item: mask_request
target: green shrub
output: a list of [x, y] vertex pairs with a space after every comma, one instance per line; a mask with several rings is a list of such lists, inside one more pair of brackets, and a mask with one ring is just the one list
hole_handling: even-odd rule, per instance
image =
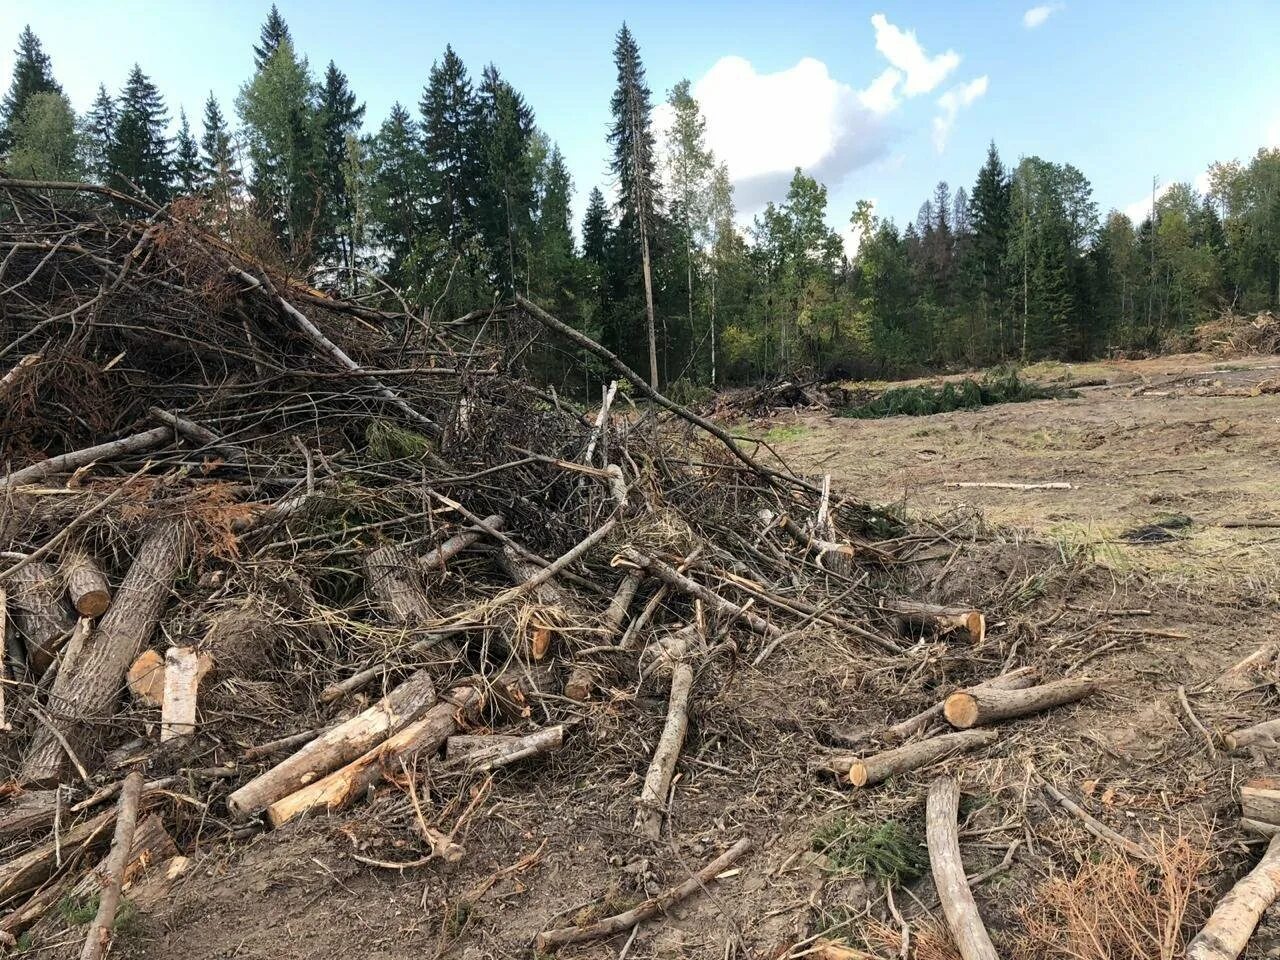
[[842, 818], [817, 831], [813, 837], [813, 849], [825, 855], [831, 862], [835, 870], [843, 875], [853, 875], [864, 878], [873, 878], [892, 883], [910, 883], [922, 876], [927, 867], [927, 858], [920, 840], [895, 821], [876, 824]]
[[895, 388], [887, 390], [869, 402], [845, 408], [839, 412], [841, 416], [859, 419], [872, 419], [898, 415], [923, 416], [1004, 403], [1077, 396], [1074, 392], [1054, 387], [1046, 387], [1021, 379], [1015, 368], [1006, 372], [986, 375], [981, 381], [970, 378], [945, 383], [941, 388], [922, 385]]

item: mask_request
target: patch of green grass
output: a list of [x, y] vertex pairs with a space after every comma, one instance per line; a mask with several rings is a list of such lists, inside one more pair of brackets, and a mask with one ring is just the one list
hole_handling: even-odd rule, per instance
[[874, 419], [897, 415], [924, 416], [1005, 403], [1076, 396], [1076, 392], [1057, 387], [1045, 387], [1020, 378], [1017, 371], [1011, 369], [1007, 373], [986, 375], [981, 381], [970, 378], [946, 383], [940, 387], [921, 385], [893, 388], [866, 403], [845, 408], [839, 412], [840, 416], [858, 419]]
[[56, 906], [56, 912], [65, 923], [74, 926], [82, 926], [92, 921], [96, 915], [99, 904], [99, 897], [94, 895], [83, 898], [69, 895], [59, 900]]
[[839, 874], [878, 879], [890, 883], [910, 883], [922, 876], [927, 867], [927, 858], [920, 838], [895, 821], [873, 824], [846, 818], [840, 818], [815, 832], [812, 842], [814, 850], [825, 855]]

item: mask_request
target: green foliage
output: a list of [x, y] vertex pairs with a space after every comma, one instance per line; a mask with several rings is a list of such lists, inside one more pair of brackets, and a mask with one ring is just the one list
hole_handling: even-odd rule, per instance
[[1014, 368], [1005, 373], [986, 376], [981, 381], [970, 378], [948, 382], [939, 388], [925, 385], [894, 388], [885, 391], [871, 401], [841, 410], [839, 416], [857, 419], [873, 419], [899, 415], [924, 416], [991, 405], [1075, 396], [1074, 392], [1057, 387], [1044, 387], [1022, 379]]
[[99, 896], [95, 894], [87, 897], [66, 896], [59, 900], [56, 906], [56, 912], [63, 921], [69, 925], [80, 926], [90, 923], [96, 915], [99, 904]]
[[430, 453], [433, 449], [430, 439], [419, 433], [386, 420], [371, 419], [366, 429], [366, 443], [373, 458], [378, 461], [386, 461], [404, 459], [421, 459]]
[[812, 839], [812, 848], [828, 858], [837, 873], [865, 878], [874, 878], [887, 883], [911, 883], [923, 875], [929, 864], [920, 838], [895, 821], [873, 824], [847, 818], [840, 818], [815, 832]]
[[29, 98], [21, 116], [10, 125], [9, 131], [12, 138], [12, 147], [6, 166], [10, 175], [22, 178], [57, 180], [78, 180], [82, 174], [81, 143], [74, 113], [67, 98], [61, 92], [40, 92]]

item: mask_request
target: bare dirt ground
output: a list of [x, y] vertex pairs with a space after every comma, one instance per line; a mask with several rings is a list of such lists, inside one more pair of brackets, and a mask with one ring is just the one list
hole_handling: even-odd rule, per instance
[[[878, 957], [897, 957], [904, 922], [920, 960], [950, 958], [928, 875], [903, 877], [893, 901], [847, 837], [853, 827], [894, 828], [919, 857], [925, 792], [936, 767], [857, 793], [818, 772], [822, 753], [923, 708], [956, 687], [1017, 664], [1034, 664], [1048, 677], [1089, 674], [1108, 678], [1107, 691], [1081, 704], [1003, 726], [997, 745], [946, 765], [964, 784], [962, 849], [984, 917], [1004, 957], [1060, 957], [1085, 920], [1063, 909], [1062, 891], [1118, 856], [1040, 792], [1027, 763], [1107, 825], [1153, 848], [1182, 835], [1212, 858], [1186, 883], [1189, 929], [1244, 866], [1258, 842], [1239, 832], [1234, 797], [1237, 781], [1268, 769], [1268, 758], [1227, 755], [1216, 735], [1277, 714], [1274, 672], [1228, 688], [1217, 682], [1224, 669], [1280, 633], [1277, 603], [1280, 586], [1280, 395], [1202, 396], [1246, 388], [1276, 374], [1276, 358], [1223, 362], [1184, 356], [1069, 371], [1113, 380], [1070, 400], [1033, 402], [929, 417], [858, 421], [792, 412], [738, 428], [766, 439], [805, 473], [831, 473], [838, 493], [888, 504], [937, 525], [906, 573], [921, 598], [972, 602], [996, 613], [983, 646], [924, 640], [907, 657], [886, 657], [829, 631], [797, 638], [756, 669], [744, 656], [698, 698], [662, 843], [641, 844], [631, 827], [636, 793], [663, 718], [662, 691], [623, 689], [585, 709], [563, 752], [547, 761], [506, 770], [490, 784], [428, 781], [428, 814], [445, 826], [457, 822], [476, 789], [489, 791], [457, 835], [468, 851], [459, 865], [391, 866], [418, 857], [390, 824], [403, 820], [403, 798], [384, 796], [350, 814], [286, 828], [237, 847], [200, 850], [192, 870], [159, 905], [140, 910], [119, 946], [120, 956], [197, 960], [267, 958], [530, 957], [536, 932], [617, 912], [684, 878], [742, 835], [756, 845], [740, 868], [636, 933], [561, 952], [566, 957], [756, 958], [812, 956], [821, 936]], [[1082, 959], [1176, 956], [1154, 941], [1132, 947], [1107, 939]], [[1068, 481], [1073, 489], [1024, 492], [947, 487], [965, 481]], [[1139, 883], [1134, 930], [1160, 923], [1160, 893]], [[1247, 955], [1262, 958], [1280, 946], [1280, 924], [1264, 922]], [[1178, 689], [1213, 739], [1209, 744], [1181, 704]]]

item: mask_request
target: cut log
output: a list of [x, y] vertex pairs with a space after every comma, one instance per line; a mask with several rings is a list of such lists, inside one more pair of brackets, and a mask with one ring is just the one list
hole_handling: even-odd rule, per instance
[[1075, 489], [1071, 483], [1060, 481], [1026, 483], [1018, 482], [949, 482], [944, 485], [949, 487], [965, 489], [995, 489], [1025, 491], [1042, 490], [1068, 490]]
[[1223, 741], [1229, 750], [1257, 749], [1266, 752], [1280, 751], [1280, 719], [1263, 722], [1249, 727], [1241, 728], [1223, 736]]
[[750, 838], [743, 838], [683, 883], [646, 900], [630, 910], [583, 926], [575, 926], [540, 932], [536, 937], [535, 946], [538, 951], [548, 953], [567, 945], [604, 939], [629, 930], [641, 923], [666, 911], [717, 879], [753, 847]]
[[1253, 824], [1267, 825], [1272, 828], [1266, 833], [1272, 834], [1280, 830], [1280, 778], [1258, 778], [1247, 782], [1240, 787], [1240, 798], [1242, 819]]
[[[934, 722], [943, 718], [944, 701], [940, 701], [929, 708], [888, 728], [881, 734], [881, 738], [888, 742], [902, 740], [926, 729]], [[976, 685], [975, 688], [993, 687], [999, 689], [1023, 689], [1035, 685], [1038, 675], [1036, 668], [1028, 666], [1013, 670]]]
[[[127, 888], [151, 868], [179, 855], [177, 845], [158, 814], [152, 813], [140, 819], [135, 829], [128, 860], [123, 870], [123, 888]], [[104, 862], [83, 876], [71, 890], [71, 896], [77, 899], [96, 897], [106, 882], [106, 863]], [[144, 786], [142, 795], [145, 800], [148, 788]]]
[[524, 736], [508, 736], [498, 735], [480, 736], [460, 735], [450, 737], [445, 746], [445, 759], [476, 770], [490, 770], [500, 768], [535, 755], [559, 750], [563, 744], [564, 726], [555, 725]]
[[[637, 571], [628, 571], [620, 580], [614, 596], [604, 614], [601, 635], [601, 641], [605, 643], [612, 641], [620, 632], [640, 583], [644, 576]], [[579, 663], [574, 665], [564, 686], [564, 694], [571, 699], [581, 701], [588, 699], [595, 682], [595, 673], [591, 666], [584, 663]]]
[[706, 586], [693, 580], [662, 561], [647, 556], [632, 548], [625, 548], [622, 555], [631, 563], [660, 579], [673, 588], [702, 601], [725, 620], [726, 625], [739, 618], [753, 631], [772, 640], [783, 632], [746, 609], [727, 600]]
[[82, 616], [92, 618], [100, 617], [109, 608], [111, 596], [107, 579], [94, 560], [82, 551], [73, 551], [63, 558], [62, 567], [68, 594], [76, 611]]
[[854, 787], [874, 786], [889, 778], [932, 764], [951, 755], [970, 751], [994, 743], [999, 735], [993, 730], [968, 730], [936, 736], [862, 758], [837, 758], [829, 763], [829, 768], [846, 779]]
[[278, 764], [251, 780], [228, 797], [227, 805], [232, 814], [241, 819], [258, 814], [275, 802], [355, 760], [424, 714], [437, 700], [434, 685], [428, 671], [419, 670], [377, 703], [354, 717], [329, 729]]
[[463, 685], [454, 688], [420, 718], [371, 749], [349, 764], [273, 803], [267, 809], [267, 816], [272, 825], [277, 827], [314, 808], [332, 811], [344, 809], [382, 778], [385, 769], [395, 770], [402, 760], [407, 762], [419, 753], [433, 754], [450, 737], [474, 721], [484, 702], [484, 696], [477, 685]]
[[160, 736], [161, 742], [189, 735], [195, 731], [197, 707], [197, 691], [201, 676], [198, 654], [190, 648], [172, 647], [166, 653], [163, 692]]
[[62, 582], [55, 568], [48, 564], [37, 562], [27, 564], [14, 572], [10, 579], [9, 607], [14, 627], [25, 646], [28, 664], [33, 673], [40, 675], [52, 664], [62, 644], [69, 636], [76, 620], [63, 599]]
[[165, 661], [159, 652], [153, 649], [147, 649], [134, 660], [127, 673], [127, 683], [131, 696], [141, 704], [151, 707], [161, 707], [163, 703], [165, 684]]
[[110, 828], [116, 817], [116, 810], [113, 808], [67, 830], [62, 831], [57, 839], [53, 838], [0, 866], [0, 902], [7, 902], [40, 886], [54, 873], [59, 864], [72, 855], [81, 851], [90, 852], [104, 848], [110, 840]]
[[[477, 528], [462, 531], [445, 541], [437, 547], [417, 559], [417, 566], [424, 571], [443, 570], [450, 561], [469, 547], [482, 540], [487, 534], [482, 530]], [[484, 522], [487, 527], [496, 530], [501, 530], [505, 524], [504, 517], [495, 514], [485, 518]]]
[[980, 644], [985, 638], [985, 615], [979, 611], [968, 608], [945, 606], [923, 602], [904, 600], [884, 601], [882, 607], [908, 623], [920, 626], [933, 633], [942, 634], [963, 632], [971, 643]]
[[944, 915], [953, 940], [963, 960], [998, 960], [998, 956], [978, 912], [967, 878], [960, 850], [957, 820], [960, 796], [959, 786], [952, 777], [941, 777], [931, 784], [926, 803], [926, 837], [933, 880]]
[[1101, 688], [1101, 681], [1089, 678], [1058, 680], [1036, 686], [1013, 690], [988, 687], [956, 692], [945, 700], [943, 712], [946, 720], [959, 730], [1024, 716], [1083, 699]]
[[688, 725], [688, 709], [694, 678], [694, 669], [687, 656], [691, 640], [695, 638], [695, 626], [689, 625], [671, 635], [666, 645], [667, 656], [671, 659], [671, 681], [666, 721], [656, 747], [640, 794], [635, 822], [636, 829], [642, 836], [655, 841], [660, 837], [663, 812], [666, 808], [673, 774], [684, 742]]
[[173, 440], [174, 430], [167, 425], [158, 427], [109, 442], [70, 452], [44, 460], [8, 474], [0, 480], [0, 488], [33, 483], [60, 473], [71, 473], [97, 461], [151, 450]]
[[844, 575], [848, 575], [852, 569], [859, 551], [852, 543], [834, 542], [816, 537], [807, 532], [788, 515], [783, 513], [776, 521], [778, 528], [799, 545], [814, 552], [818, 567]]
[[[128, 669], [150, 638], [169, 599], [175, 579], [185, 565], [189, 549], [189, 536], [181, 521], [165, 521], [155, 528], [142, 544], [112, 606], [100, 622], [92, 644], [86, 644], [76, 657], [61, 665], [49, 694], [48, 710], [58, 730], [78, 754], [86, 741], [86, 723], [111, 717]], [[34, 783], [57, 783], [63, 766], [63, 746], [47, 724], [37, 728], [22, 765], [22, 780]]]
[[139, 770], [128, 775], [121, 793], [117, 811], [114, 838], [102, 871], [102, 887], [97, 913], [89, 927], [80, 960], [101, 960], [110, 945], [117, 907], [120, 901], [125, 869], [132, 851], [139, 804], [144, 778]]
[[1187, 960], [1234, 960], [1243, 953], [1264, 911], [1280, 897], [1280, 835], [1271, 840], [1261, 860], [1253, 870], [1235, 884], [1217, 905], [1201, 930], [1187, 947]]

